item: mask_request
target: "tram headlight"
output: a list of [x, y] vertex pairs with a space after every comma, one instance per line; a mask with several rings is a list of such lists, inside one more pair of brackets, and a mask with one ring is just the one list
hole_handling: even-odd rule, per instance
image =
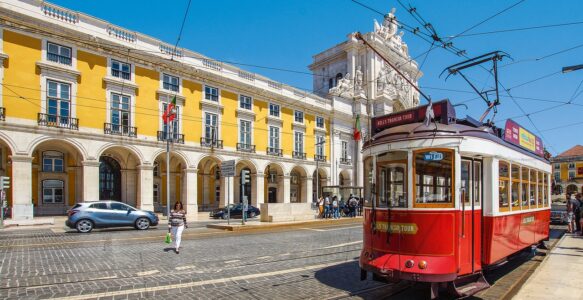
[[414, 265], [414, 261], [412, 260], [407, 260], [405, 263], [405, 267], [408, 268], [412, 268]]
[[419, 269], [426, 269], [427, 267], [427, 262], [422, 260], [423, 261], [420, 261], [418, 265]]

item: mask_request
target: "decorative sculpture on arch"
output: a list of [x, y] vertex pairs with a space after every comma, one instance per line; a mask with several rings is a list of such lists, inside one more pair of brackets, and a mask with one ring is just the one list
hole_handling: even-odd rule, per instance
[[354, 79], [351, 78], [351, 74], [347, 73], [343, 78], [339, 80], [337, 86], [329, 90], [330, 94], [340, 97], [348, 98], [359, 97], [365, 97], [364, 86], [364, 76], [361, 66], [357, 66], [355, 73]]

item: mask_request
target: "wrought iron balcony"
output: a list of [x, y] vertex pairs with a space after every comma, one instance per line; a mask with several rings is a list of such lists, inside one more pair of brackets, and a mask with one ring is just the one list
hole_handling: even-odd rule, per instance
[[283, 156], [283, 152], [282, 149], [275, 148], [269, 147], [267, 147], [266, 151], [267, 155], [278, 156], [280, 157]]
[[48, 53], [47, 51], [47, 60], [49, 61], [67, 65], [72, 65], [72, 61], [70, 57], [65, 56], [53, 53]]
[[223, 148], [223, 140], [214, 140], [210, 138], [201, 137], [200, 139], [200, 143], [202, 147], [216, 148], [221, 149]]
[[168, 132], [160, 131], [158, 131], [157, 133], [157, 137], [158, 141], [167, 141], [167, 139], [172, 138], [170, 139], [175, 143], [185, 144], [184, 143], [184, 136], [183, 134], [173, 133], [171, 138], [170, 135]]
[[0, 107], [0, 119], [1, 121], [5, 121], [5, 116], [6, 116], [5, 112], [5, 108], [4, 107]]
[[342, 157], [340, 159], [340, 163], [343, 164], [349, 165], [351, 164], [351, 160], [350, 158]]
[[121, 125], [108, 123], [104, 123], [104, 134], [112, 135], [116, 135], [132, 137], [136, 137], [137, 135], [137, 129], [136, 127], [128, 126]]
[[306, 158], [306, 154], [305, 152], [301, 152], [293, 151], [292, 153], [292, 157], [297, 159], [301, 159], [305, 160]]
[[65, 117], [56, 115], [51, 115], [43, 113], [38, 113], [38, 125], [40, 126], [53, 127], [70, 129], [74, 130], [78, 130], [78, 118]]
[[257, 152], [256, 151], [256, 146], [251, 144], [237, 143], [237, 151], [253, 153]]
[[325, 162], [327, 157], [324, 155], [320, 155], [316, 154], [315, 156], [314, 154], [314, 160], [316, 161]]

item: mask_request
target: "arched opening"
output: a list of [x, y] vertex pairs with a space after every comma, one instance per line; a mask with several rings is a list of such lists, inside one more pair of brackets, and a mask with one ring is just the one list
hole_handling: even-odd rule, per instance
[[99, 174], [99, 200], [110, 200], [121, 201], [121, 166], [114, 158], [107, 156], [100, 157]]
[[290, 173], [290, 203], [307, 203], [311, 196], [311, 191], [308, 190], [307, 185], [307, 174], [304, 168], [300, 166], [295, 166]]
[[[169, 172], [167, 172], [166, 153], [164, 152], [158, 155], [154, 161], [153, 180], [153, 185], [154, 195], [153, 199], [154, 211], [159, 212], [165, 212], [167, 207], [167, 193], [168, 189], [170, 193], [170, 205], [172, 206], [177, 201], [179, 201], [186, 205], [185, 180], [185, 175], [186, 163], [182, 157], [174, 153], [171, 153], [169, 165], [170, 165]], [[167, 177], [169, 173], [170, 183], [169, 189], [167, 187]]]
[[312, 174], [313, 182], [313, 199], [317, 199], [318, 197], [323, 195], [323, 191], [322, 187], [327, 185], [328, 180], [326, 171], [324, 169], [320, 168], [317, 173], [316, 169]]
[[343, 186], [351, 186], [352, 184], [351, 175], [349, 170], [342, 170], [339, 175], [338, 180], [338, 185]]
[[553, 193], [554, 195], [558, 195], [563, 194], [563, 186], [559, 185], [559, 184], [555, 185], [554, 184]]
[[137, 154], [128, 148], [121, 146], [112, 146], [103, 151], [99, 158], [99, 183], [99, 194], [100, 200], [113, 200], [123, 202], [132, 206], [137, 207], [139, 178], [138, 166], [142, 163]]
[[32, 153], [33, 158], [31, 174], [32, 178], [32, 200], [34, 207], [34, 216], [59, 215], [65, 215], [67, 210], [79, 202], [83, 201], [83, 171], [82, 164], [83, 158], [80, 150], [72, 144], [63, 140], [48, 140], [36, 145]]
[[282, 167], [277, 164], [272, 163], [267, 166], [264, 171], [265, 177], [264, 184], [265, 190], [264, 192], [267, 196], [265, 200], [266, 203], [283, 203], [284, 199], [283, 177], [284, 175]]
[[[12, 164], [10, 160], [10, 157], [12, 154], [11, 150], [7, 143], [0, 139], [0, 176], [6, 176], [12, 178]], [[5, 190], [6, 199], [6, 203], [7, 207], [12, 207], [12, 188], [8, 188], [10, 189]]]
[[577, 193], [579, 189], [578, 188], [575, 184], [571, 184], [567, 186], [566, 191], [567, 193], [572, 194]]
[[222, 195], [221, 186], [223, 181], [220, 172], [220, 164], [221, 162], [219, 158], [209, 156], [202, 159], [199, 163], [197, 168], [198, 170], [197, 176], [198, 176], [197, 182], [198, 186], [197, 198], [199, 211], [209, 211], [219, 207], [221, 203]]

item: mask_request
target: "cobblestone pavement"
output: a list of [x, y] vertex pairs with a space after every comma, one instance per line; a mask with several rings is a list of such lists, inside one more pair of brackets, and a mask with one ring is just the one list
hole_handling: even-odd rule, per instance
[[131, 229], [100, 231], [84, 234], [60, 230], [30, 230], [14, 232], [0, 232], [0, 298], [25, 299], [65, 298], [70, 299], [108, 299], [169, 298], [176, 295], [181, 298], [220, 299], [326, 299], [349, 296], [358, 291], [389, 289], [393, 287], [370, 281], [360, 281], [357, 259], [361, 247], [362, 231], [360, 224], [312, 226], [299, 229], [249, 233], [237, 233], [201, 228], [189, 228], [184, 232], [180, 255], [168, 250], [163, 242], [165, 233], [164, 227], [145, 231], [136, 231]]

